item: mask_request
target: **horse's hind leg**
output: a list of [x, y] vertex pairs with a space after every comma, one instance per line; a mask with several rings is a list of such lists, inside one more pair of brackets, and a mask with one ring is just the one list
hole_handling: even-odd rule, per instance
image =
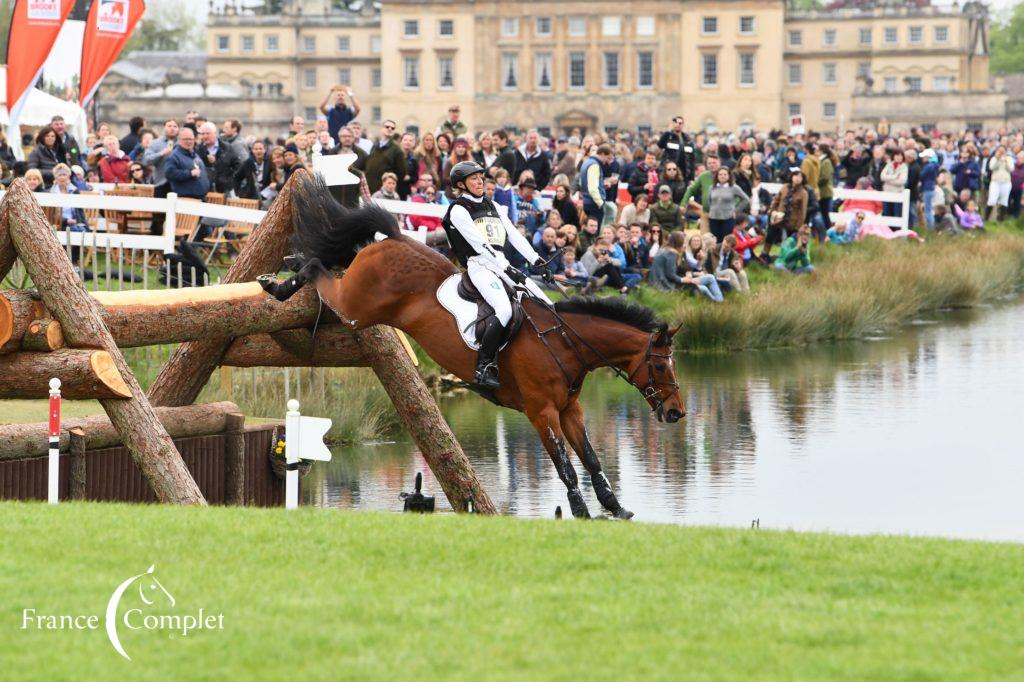
[[590, 475], [595, 494], [604, 508], [620, 519], [631, 519], [635, 514], [621, 506], [612, 490], [606, 475], [603, 471], [601, 463], [587, 435], [583, 419], [583, 412], [578, 400], [573, 399], [562, 412], [560, 421], [567, 439], [574, 449]]
[[568, 455], [565, 439], [559, 420], [557, 411], [553, 408], [548, 408], [538, 413], [528, 413], [529, 418], [537, 431], [553, 463], [560, 478], [567, 489], [570, 508], [575, 518], [590, 518], [590, 514], [579, 487], [577, 475]]
[[326, 270], [319, 259], [313, 258], [307, 262], [298, 270], [294, 276], [283, 282], [278, 283], [274, 280], [272, 275], [261, 275], [257, 279], [265, 291], [279, 301], [283, 302], [287, 300], [309, 281], [313, 280], [319, 274]]

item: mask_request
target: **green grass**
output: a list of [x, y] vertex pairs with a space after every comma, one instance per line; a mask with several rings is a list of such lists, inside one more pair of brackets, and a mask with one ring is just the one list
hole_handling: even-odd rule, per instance
[[[8, 548], [0, 559], [0, 593], [4, 594], [0, 640], [6, 679], [179, 679], [533, 679], [1012, 679], [1024, 671], [1024, 545], [886, 537], [860, 537], [612, 523], [355, 513], [121, 505], [5, 503], [0, 508]], [[121, 630], [131, 664], [115, 654], [102, 630], [80, 632], [20, 630], [24, 607], [43, 613], [101, 614], [116, 584], [156, 563], [156, 575], [178, 602], [168, 613], [223, 612], [225, 629], [183, 636]], [[127, 593], [126, 608], [139, 604], [137, 595]]]

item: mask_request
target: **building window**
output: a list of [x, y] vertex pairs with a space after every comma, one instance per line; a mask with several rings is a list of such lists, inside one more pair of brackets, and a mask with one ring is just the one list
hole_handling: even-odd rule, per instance
[[304, 52], [315, 52], [316, 48], [316, 36], [303, 36], [302, 43], [302, 48]]
[[789, 64], [787, 70], [788, 77], [787, 81], [789, 85], [800, 85], [802, 81], [802, 64]]
[[550, 37], [552, 34], [552, 21], [551, 17], [536, 17], [535, 27], [536, 35], [543, 37]]
[[317, 86], [317, 73], [315, 68], [305, 68], [303, 71], [303, 89], [315, 89]]
[[823, 117], [828, 120], [835, 119], [836, 117], [836, 102], [823, 102]]
[[654, 53], [647, 51], [637, 52], [637, 64], [638, 68], [637, 85], [640, 88], [652, 88], [654, 84], [654, 73], [653, 69]]
[[755, 16], [741, 16], [739, 20], [739, 31], [741, 35], [753, 35], [755, 32]]
[[304, 118], [308, 121], [315, 120], [317, 113], [317, 109], [314, 107], [304, 107]]
[[934, 30], [934, 39], [936, 43], [943, 44], [947, 43], [949, 39], [949, 30], [947, 26], [936, 26]]
[[381, 38], [378, 34], [370, 37], [370, 49], [371, 53], [375, 54], [379, 54], [381, 51]]
[[270, 35], [266, 35], [264, 43], [265, 51], [274, 53], [278, 52], [279, 48], [279, 40], [278, 35], [272, 34]]
[[377, 67], [371, 68], [371, 87], [374, 89], [378, 89], [381, 87], [382, 77], [382, 73], [381, 68]]
[[935, 76], [933, 80], [933, 87], [936, 92], [947, 93], [952, 90], [952, 78], [948, 76]]
[[828, 29], [823, 32], [823, 47], [835, 47], [837, 43], [837, 31], [834, 29]]
[[857, 65], [857, 77], [862, 79], [866, 79], [871, 77], [871, 62], [859, 62]]
[[221, 53], [228, 52], [230, 48], [230, 37], [227, 35], [217, 35], [216, 37], [217, 51]]
[[755, 54], [751, 52], [747, 52], [739, 54], [739, 85], [747, 87], [755, 85]]
[[243, 35], [241, 38], [241, 49], [243, 53], [250, 53], [254, 52], [255, 48], [255, 37], [252, 35]]
[[702, 17], [701, 33], [704, 35], [717, 35], [718, 31], [718, 21], [717, 17]]
[[405, 89], [418, 89], [420, 84], [419, 60], [419, 56], [407, 56], [403, 58], [403, 84]]
[[792, 30], [788, 32], [788, 46], [792, 48], [795, 47], [802, 47], [802, 31], [798, 30]]
[[618, 88], [620, 84], [619, 56], [618, 52], [605, 52], [603, 56], [604, 58], [604, 88]]
[[419, 33], [419, 25], [418, 20], [403, 20], [403, 37], [409, 38], [418, 37]]
[[859, 45], [864, 46], [871, 46], [872, 42], [872, 30], [869, 28], [860, 28], [859, 31]]
[[801, 116], [801, 105], [798, 103], [789, 103], [787, 108], [788, 110], [788, 115], [791, 117]]
[[655, 17], [651, 16], [640, 16], [636, 18], [636, 36], [655, 36]]
[[519, 19], [516, 17], [507, 17], [502, 19], [501, 30], [501, 35], [505, 37], [514, 37], [519, 35]]
[[337, 82], [342, 85], [348, 86], [351, 85], [351, 69], [348, 67], [340, 67], [337, 71]]
[[828, 62], [823, 64], [823, 82], [827, 85], [835, 85], [837, 82], [837, 65], [833, 62]]
[[351, 48], [351, 42], [349, 36], [338, 36], [336, 40], [337, 51], [343, 53], [348, 53]]
[[602, 17], [602, 35], [607, 36], [619, 36], [621, 33], [621, 17], [613, 16], [615, 17]]
[[382, 111], [381, 106], [372, 106], [372, 122], [377, 123], [381, 122], [382, 116]]
[[884, 43], [888, 45], [895, 45], [898, 41], [898, 29], [895, 27], [886, 27], [884, 30]]
[[909, 28], [909, 43], [912, 45], [920, 45], [923, 41], [923, 28], [920, 26], [913, 26]]
[[571, 37], [581, 37], [586, 35], [586, 17], [582, 16], [570, 16], [568, 19], [568, 32]]
[[906, 79], [907, 91], [910, 93], [920, 93], [922, 90], [922, 77], [907, 77]]
[[438, 65], [438, 85], [439, 89], [451, 89], [454, 84], [454, 58], [451, 56], [439, 56], [437, 61]]
[[702, 53], [701, 58], [701, 82], [703, 87], [717, 87], [718, 83], [718, 61], [717, 54], [713, 53]]
[[550, 90], [552, 87], [552, 57], [551, 53], [537, 53], [535, 56], [536, 84], [536, 88], [540, 90]]
[[884, 92], [888, 94], [895, 93], [897, 88], [897, 79], [894, 77], [886, 77], [884, 80]]
[[518, 86], [518, 55], [513, 53], [506, 53], [502, 55], [501, 64], [501, 76], [502, 88], [508, 90], [515, 90]]
[[586, 54], [582, 52], [571, 52], [569, 55], [569, 85], [570, 89], [584, 89], [586, 82]]
[[454, 36], [454, 21], [450, 19], [440, 19], [438, 25], [438, 35], [442, 37], [450, 37]]

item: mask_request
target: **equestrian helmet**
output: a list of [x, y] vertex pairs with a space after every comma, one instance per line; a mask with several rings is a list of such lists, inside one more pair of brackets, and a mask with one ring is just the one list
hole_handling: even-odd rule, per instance
[[449, 184], [453, 187], [457, 187], [459, 182], [463, 182], [473, 175], [480, 173], [484, 173], [485, 169], [479, 164], [474, 161], [463, 161], [454, 165], [450, 171]]

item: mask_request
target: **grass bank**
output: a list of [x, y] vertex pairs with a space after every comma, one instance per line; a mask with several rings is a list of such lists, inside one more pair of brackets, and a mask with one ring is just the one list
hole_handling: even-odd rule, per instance
[[[852, 679], [1010, 679], [1024, 670], [1024, 581], [1024, 546], [929, 539], [842, 536], [610, 523], [342, 513], [321, 510], [189, 509], [156, 506], [3, 503], [0, 512], [10, 550], [0, 554], [1, 629], [5, 676], [11, 679], [223, 678], [466, 679]], [[145, 607], [133, 591], [126, 592], [121, 609], [140, 607], [147, 613], [223, 613], [224, 629], [181, 634], [120, 629], [131, 664], [114, 653], [102, 628], [102, 613], [116, 585], [154, 564], [161, 584], [174, 596], [177, 605]], [[100, 614], [99, 630], [47, 631], [21, 628], [24, 607], [50, 614]]]
[[645, 289], [637, 293], [639, 301], [656, 309], [665, 318], [683, 326], [676, 340], [678, 348], [691, 351], [720, 351], [779, 347], [862, 337], [909, 322], [925, 312], [952, 307], [966, 307], [1017, 292], [1024, 277], [1024, 234], [1011, 228], [976, 238], [931, 238], [923, 244], [871, 239], [851, 247], [815, 246], [812, 253], [818, 271], [811, 276], [794, 276], [751, 267], [753, 293], [748, 296], [731, 295], [722, 305], [691, 297]]

